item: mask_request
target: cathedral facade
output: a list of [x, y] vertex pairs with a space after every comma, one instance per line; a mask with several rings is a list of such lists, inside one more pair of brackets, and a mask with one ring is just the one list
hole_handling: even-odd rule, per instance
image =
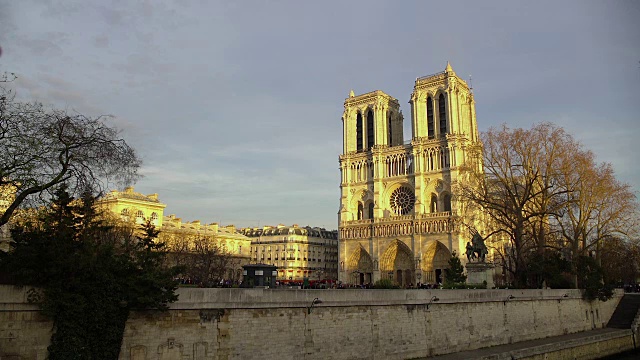
[[403, 115], [400, 110], [398, 100], [379, 90], [356, 96], [352, 91], [344, 103], [343, 124], [343, 153], [339, 158], [341, 174], [341, 192], [339, 216], [339, 278], [343, 283], [363, 285], [387, 278], [402, 286], [421, 283], [439, 283], [443, 281], [444, 270], [453, 251], [460, 255], [464, 253], [470, 233], [461, 225], [463, 220], [457, 208], [454, 193], [458, 180], [464, 175], [462, 165], [468, 161], [466, 149], [477, 144], [479, 140], [473, 93], [467, 83], [459, 78], [448, 63], [445, 71], [416, 79], [411, 98], [411, 140], [405, 142], [403, 135]]

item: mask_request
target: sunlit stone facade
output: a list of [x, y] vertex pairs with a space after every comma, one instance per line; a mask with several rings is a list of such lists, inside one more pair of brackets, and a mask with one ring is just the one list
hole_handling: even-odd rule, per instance
[[258, 228], [244, 228], [239, 231], [251, 239], [251, 258], [253, 263], [262, 263], [278, 266], [278, 281], [303, 281], [305, 277], [310, 280], [326, 280], [333, 281], [337, 280], [338, 270], [338, 244], [337, 231], [328, 231], [322, 228], [301, 227], [297, 225], [289, 226], [279, 225], [275, 227], [269, 226]]
[[98, 205], [117, 215], [121, 216], [123, 220], [133, 221], [137, 224], [142, 224], [149, 220], [152, 224], [158, 228], [162, 227], [163, 214], [166, 204], [161, 203], [158, 199], [158, 193], [146, 195], [134, 191], [134, 187], [128, 187], [123, 191], [113, 190], [101, 199], [99, 200]]
[[167, 244], [169, 250], [193, 250], [193, 242], [197, 239], [206, 239], [225, 253], [232, 257], [225, 275], [227, 280], [238, 281], [242, 278], [242, 266], [250, 262], [250, 254], [251, 240], [237, 231], [234, 225], [222, 226], [216, 223], [205, 224], [197, 220], [186, 222], [172, 214], [164, 217], [164, 211], [166, 204], [160, 202], [157, 194], [145, 195], [134, 191], [134, 187], [129, 187], [122, 191], [113, 190], [97, 203], [125, 221], [131, 221], [137, 224], [143, 224], [148, 220], [160, 230], [159, 239]]
[[466, 82], [456, 75], [448, 63], [445, 71], [416, 79], [410, 99], [412, 132], [411, 141], [403, 142], [403, 115], [400, 110], [398, 100], [379, 90], [356, 96], [352, 91], [344, 103], [343, 124], [343, 153], [339, 158], [341, 174], [341, 192], [339, 216], [339, 279], [346, 283], [367, 284], [387, 277], [405, 287], [412, 284], [441, 282], [451, 251], [463, 254], [470, 234], [460, 226], [461, 220], [453, 192], [456, 183], [463, 174], [461, 167], [467, 160], [466, 148], [479, 142], [475, 110], [474, 95]]
[[[0, 186], [0, 214], [4, 214], [8, 208], [15, 198], [15, 188], [11, 186]], [[9, 245], [10, 239], [10, 224], [8, 223], [0, 227], [0, 251], [8, 251], [10, 247]]]

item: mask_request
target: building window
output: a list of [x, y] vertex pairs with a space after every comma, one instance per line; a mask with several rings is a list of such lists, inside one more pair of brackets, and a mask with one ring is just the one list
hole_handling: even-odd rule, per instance
[[434, 137], [434, 120], [433, 115], [434, 117], [433, 110], [433, 100], [430, 96], [427, 99], [427, 117], [428, 135], [429, 139]]
[[433, 194], [431, 196], [430, 208], [430, 212], [432, 213], [436, 213], [437, 211], [437, 195]]
[[369, 110], [367, 114], [367, 149], [373, 148], [374, 144], [374, 119], [373, 114], [371, 110]]
[[392, 192], [390, 200], [390, 203], [393, 210], [397, 215], [406, 215], [413, 209], [415, 201], [415, 196], [410, 188], [405, 186], [401, 186]]
[[446, 109], [445, 98], [443, 94], [440, 94], [438, 102], [439, 108], [440, 131], [441, 136], [447, 133], [447, 122]]
[[393, 133], [392, 126], [392, 122], [391, 115], [389, 115], [388, 122], [388, 141], [388, 145], [391, 146], [393, 145], [392, 139], [392, 131]]
[[158, 219], [158, 214], [155, 212], [154, 211], [151, 215], [151, 221], [153, 225], [157, 225]]
[[144, 222], [145, 219], [144, 214], [141, 210], [138, 210], [136, 214], [136, 222], [140, 222], [138, 223]]
[[362, 122], [363, 122], [362, 116], [358, 111], [356, 122], [356, 126], [357, 146], [357, 151], [362, 151], [363, 149], [363, 126]]
[[451, 211], [451, 195], [449, 194], [445, 194], [444, 197], [443, 201], [444, 203], [444, 211]]

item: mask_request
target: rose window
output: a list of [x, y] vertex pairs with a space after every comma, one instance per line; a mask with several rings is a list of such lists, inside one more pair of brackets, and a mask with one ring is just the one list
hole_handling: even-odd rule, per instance
[[393, 191], [390, 198], [390, 202], [392, 210], [398, 215], [405, 215], [409, 213], [414, 207], [415, 197], [413, 191], [409, 188], [403, 186]]

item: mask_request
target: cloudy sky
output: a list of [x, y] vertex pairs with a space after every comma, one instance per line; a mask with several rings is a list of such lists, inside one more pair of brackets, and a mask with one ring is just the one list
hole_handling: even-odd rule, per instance
[[0, 0], [0, 71], [16, 72], [18, 95], [90, 115], [111, 114], [127, 141], [135, 147], [144, 161], [144, 178], [136, 184], [136, 192], [156, 193], [167, 206], [165, 214], [175, 214], [187, 221], [219, 222], [239, 226], [295, 224], [337, 228], [339, 181], [338, 158], [342, 145], [341, 120], [344, 99], [352, 88], [358, 94], [379, 89], [399, 99], [405, 116], [405, 139], [410, 138], [409, 99], [415, 78], [444, 70], [447, 60], [465, 80], [472, 74], [480, 131], [505, 123], [512, 127], [529, 127], [536, 122], [551, 121], [567, 129], [602, 161], [612, 163], [620, 179], [640, 190], [640, 20], [640, 1], [461, 1], [126, 1], [28, 1]]

